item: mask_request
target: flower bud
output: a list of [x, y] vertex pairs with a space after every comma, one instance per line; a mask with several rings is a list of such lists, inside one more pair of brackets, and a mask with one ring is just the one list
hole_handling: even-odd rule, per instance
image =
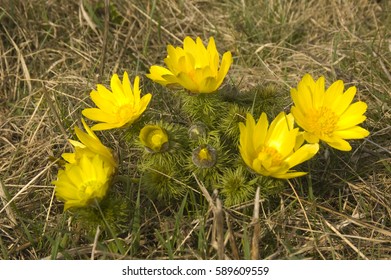
[[141, 130], [139, 136], [141, 142], [145, 147], [147, 151], [151, 153], [162, 152], [166, 151], [168, 148], [168, 138], [167, 134], [165, 130], [159, 126], [155, 125], [145, 125]]
[[212, 146], [208, 145], [202, 145], [193, 150], [192, 155], [192, 159], [194, 164], [201, 168], [208, 168], [213, 167], [216, 163], [217, 159], [217, 155], [216, 151]]
[[205, 137], [207, 133], [207, 128], [204, 124], [200, 123], [198, 123], [191, 126], [188, 131], [190, 139], [195, 140], [196, 140], [202, 137]]

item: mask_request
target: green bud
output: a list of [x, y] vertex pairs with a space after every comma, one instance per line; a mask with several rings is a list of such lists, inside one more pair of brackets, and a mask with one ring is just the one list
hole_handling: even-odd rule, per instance
[[196, 140], [203, 137], [206, 137], [207, 133], [207, 127], [202, 123], [198, 123], [191, 126], [188, 131], [189, 135], [189, 138], [193, 140]]
[[139, 136], [141, 142], [144, 146], [148, 152], [153, 153], [159, 152], [163, 152], [167, 150], [169, 145], [168, 138], [166, 131], [164, 129], [157, 125], [145, 125], [141, 130]]
[[194, 164], [200, 168], [208, 168], [212, 167], [216, 164], [217, 160], [217, 153], [215, 149], [211, 146], [206, 144], [200, 146], [193, 150], [192, 155], [192, 160]]

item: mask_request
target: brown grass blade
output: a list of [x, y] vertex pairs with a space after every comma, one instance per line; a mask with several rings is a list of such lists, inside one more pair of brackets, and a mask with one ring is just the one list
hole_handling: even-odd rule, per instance
[[[12, 226], [16, 226], [17, 224], [16, 217], [13, 211], [9, 206], [7, 209], [6, 207], [6, 214], [12, 225]], [[3, 205], [8, 205], [8, 200], [7, 202], [6, 196], [5, 187], [2, 181], [0, 179], [0, 198], [2, 202]]]
[[369, 260], [361, 251], [344, 236], [331, 224], [325, 219], [324, 220], [325, 222], [328, 227], [335, 233], [350, 247], [358, 254], [359, 254], [362, 259]]
[[253, 233], [251, 249], [251, 259], [253, 260], [257, 260], [260, 258], [259, 253], [259, 241], [260, 231], [259, 214], [260, 206], [259, 208], [260, 194], [260, 187], [257, 187], [257, 188], [254, 201], [254, 206], [252, 223], [253, 225]]

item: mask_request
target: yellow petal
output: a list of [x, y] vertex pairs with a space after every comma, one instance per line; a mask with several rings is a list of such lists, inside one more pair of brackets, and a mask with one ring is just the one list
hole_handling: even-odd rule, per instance
[[90, 128], [86, 123], [82, 117], [81, 119], [82, 123], [84, 128], [89, 136], [90, 136], [95, 139], [99, 140], [99, 139], [96, 135]]
[[273, 173], [273, 177], [280, 179], [289, 179], [302, 176], [306, 175], [309, 172], [286, 172], [288, 173], [274, 174]]
[[200, 37], [197, 37], [196, 40], [196, 49], [195, 51], [196, 57], [200, 57], [200, 59], [201, 61], [208, 58], [205, 56], [207, 55], [207, 51]]
[[180, 57], [185, 55], [183, 49], [179, 48], [175, 48], [171, 45], [170, 44], [167, 48], [167, 52], [168, 54], [164, 61], [168, 68], [172, 73], [172, 74], [176, 76], [178, 73], [179, 67], [178, 62]]
[[336, 98], [334, 101], [330, 106], [336, 115], [340, 115], [344, 113], [347, 108], [348, 110], [348, 108], [352, 101], [356, 93], [356, 87], [352, 86], [354, 87], [347, 88], [349, 89], [339, 98]]
[[239, 149], [242, 156], [242, 157], [248, 166], [251, 167], [252, 163], [252, 158], [255, 157], [255, 151], [252, 140], [254, 128], [255, 126], [255, 122], [251, 114], [247, 114], [246, 121], [246, 125], [242, 124], [244, 123], [239, 123], [240, 137], [239, 142], [240, 140], [240, 145]]
[[339, 80], [335, 82], [326, 90], [324, 99], [324, 103], [325, 105], [331, 107], [329, 108], [333, 108], [333, 104], [335, 100], [341, 98], [343, 93], [344, 88], [344, 84], [342, 80]]
[[268, 128], [269, 124], [268, 122], [267, 115], [263, 112], [260, 117], [256, 125], [255, 125], [253, 134], [254, 134], [253, 138], [252, 142], [253, 141], [255, 149], [265, 144]]
[[306, 73], [303, 77], [301, 81], [302, 82], [308, 86], [308, 87], [312, 89], [314, 88], [316, 83], [313, 78], [309, 73]]
[[211, 93], [215, 92], [218, 88], [218, 87], [216, 84], [216, 79], [213, 77], [207, 77], [203, 79], [200, 85], [199, 93]]
[[228, 72], [233, 61], [231, 52], [225, 52], [222, 58], [222, 62], [219, 69], [216, 83], [217, 89], [221, 85], [224, 79]]
[[68, 140], [74, 147], [85, 148], [85, 145], [77, 141], [70, 139]]
[[[122, 86], [125, 99], [126, 99], [126, 103], [133, 105], [138, 103], [140, 93], [139, 92], [138, 76], [136, 76], [134, 83], [134, 88], [132, 92], [132, 86], [129, 79], [127, 72], [125, 71], [124, 73]], [[138, 94], [138, 98], [137, 100], [137, 96]], [[137, 88], [137, 93], [136, 91]], [[136, 84], [137, 82], [137, 86]]]
[[[134, 102], [129, 102], [134, 106], [138, 106], [138, 104], [140, 101], [140, 89], [139, 84], [140, 80], [139, 76], [136, 76], [134, 80], [133, 89], [133, 91], [130, 95], [130, 99]], [[130, 87], [131, 89], [131, 86]]]
[[78, 138], [86, 147], [87, 148], [95, 152], [100, 153], [105, 153], [107, 148], [101, 143], [99, 139], [95, 139], [90, 136], [86, 133], [81, 130], [77, 127], [75, 127], [75, 132]]
[[[266, 143], [267, 143], [272, 139], [276, 138], [278, 135], [278, 134], [286, 132], [287, 131], [282, 131], [287, 129], [283, 126], [280, 122], [283, 117], [284, 119], [284, 112], [280, 112], [277, 116], [270, 124], [266, 138]], [[276, 128], [277, 126], [277, 130]]]
[[136, 117], [133, 119], [137, 119], [146, 109], [152, 97], [153, 96], [149, 93], [145, 95], [141, 98], [139, 105], [138, 103], [138, 107], [137, 114], [133, 117]]
[[343, 139], [359, 139], [367, 137], [369, 135], [369, 131], [363, 128], [358, 126], [356, 126], [343, 130], [335, 131], [334, 134], [335, 135]]
[[310, 128], [308, 125], [308, 119], [298, 107], [294, 106], [292, 107], [291, 108], [291, 112], [294, 117], [295, 121], [298, 125], [299, 126], [303, 129], [309, 132]]
[[319, 148], [319, 144], [305, 144], [285, 160], [285, 162], [287, 162], [289, 166], [289, 168], [291, 168], [301, 163], [310, 159], [311, 158], [318, 152]]
[[[206, 93], [208, 92], [203, 92], [202, 88], [204, 87], [207, 82], [206, 80], [207, 78], [212, 76], [210, 72], [211, 72], [209, 67], [205, 67], [203, 68], [198, 68], [193, 71], [193, 75], [191, 77], [193, 81], [193, 83], [197, 85], [199, 90], [199, 92]], [[216, 90], [217, 89], [212, 89], [212, 91]], [[213, 76], [212, 78], [214, 78]]]
[[209, 57], [209, 61], [211, 69], [213, 69], [214, 72], [217, 73], [217, 70], [219, 62], [219, 54], [216, 47], [215, 41], [213, 37], [210, 37], [209, 40], [207, 48], [207, 50]]
[[318, 143], [320, 139], [315, 135], [309, 132], [305, 131], [303, 134], [304, 139], [309, 143], [313, 144], [314, 143]]
[[114, 97], [115, 95], [108, 89], [104, 86], [100, 84], [97, 85], [97, 91], [96, 89], [97, 94], [95, 95], [98, 95], [100, 99], [104, 99], [108, 101], [110, 103], [114, 105], [112, 106], [119, 106], [119, 104], [115, 98]]
[[296, 136], [296, 142], [294, 147], [294, 151], [297, 151], [303, 144], [305, 140], [304, 137], [304, 132], [299, 131], [297, 135]]
[[184, 40], [183, 46], [183, 50], [186, 52], [194, 53], [196, 49], [196, 43], [191, 37], [187, 36], [186, 36]]
[[[305, 102], [304, 102], [305, 100], [299, 96], [299, 93], [297, 89], [293, 88], [291, 88], [290, 92], [292, 100], [295, 106], [292, 106], [291, 110], [292, 112], [292, 108], [296, 108], [296, 111], [300, 111], [301, 113], [305, 111], [303, 109], [307, 108]], [[295, 119], [297, 113], [294, 113]]]
[[77, 193], [77, 188], [68, 180], [63, 178], [59, 178], [58, 180], [53, 182], [53, 183], [56, 187], [55, 189], [56, 197], [61, 200], [63, 201], [71, 199], [75, 196], [75, 193]]
[[114, 74], [111, 79], [111, 81], [110, 85], [114, 96], [119, 106], [120, 106], [127, 103], [128, 101], [125, 94], [122, 83], [117, 74]]
[[113, 100], [114, 100], [111, 93], [110, 92], [110, 96], [103, 96], [101, 91], [91, 91], [90, 96], [95, 105], [102, 110], [106, 112], [110, 113], [114, 112], [117, 105]]
[[285, 113], [281, 111], [277, 116], [272, 122], [269, 129], [269, 135], [267, 136], [266, 145], [275, 148], [279, 153], [284, 149], [286, 155], [286, 149], [292, 151], [295, 144], [297, 129], [293, 135], [289, 135], [291, 134], [287, 123]]
[[122, 127], [122, 124], [120, 123], [99, 123], [92, 126], [92, 130], [97, 131], [108, 130], [116, 128], [118, 128]]
[[63, 153], [61, 156], [64, 160], [70, 163], [75, 163], [76, 161], [76, 154], [74, 153]]
[[197, 84], [195, 84], [193, 80], [188, 76], [188, 74], [182, 72], [182, 73], [179, 74], [177, 78], [179, 84], [183, 87], [187, 89], [192, 92], [197, 93], [199, 93], [199, 89]]
[[366, 118], [363, 114], [364, 114], [367, 108], [367, 104], [363, 102], [357, 102], [353, 104], [349, 106], [349, 107], [339, 119], [336, 128], [336, 130], [344, 130], [348, 128], [352, 127], [363, 122]]
[[312, 103], [313, 108], [319, 109], [320, 108], [323, 106], [324, 96], [325, 78], [322, 76], [316, 81], [315, 86], [312, 92], [312, 99], [313, 105]]
[[[304, 112], [309, 109], [313, 107], [312, 95], [311, 90], [312, 85], [309, 85], [307, 80], [312, 80], [312, 76], [304, 76], [302, 80], [302, 81], [299, 82], [297, 90], [297, 94], [298, 98], [301, 101], [297, 104], [295, 103], [296, 106], [300, 106], [299, 109]], [[306, 79], [304, 78], [307, 77]]]
[[342, 139], [339, 139], [335, 142], [327, 142], [328, 145], [336, 149], [343, 151], [350, 151], [352, 148], [348, 142]]
[[172, 72], [169, 70], [165, 68], [160, 66], [154, 65], [155, 66], [151, 66], [149, 70], [151, 72], [148, 74], [146, 74], [147, 77], [152, 80], [164, 86], [168, 85], [168, 81], [162, 76], [167, 75], [174, 76]]
[[78, 165], [71, 165], [73, 166], [69, 166], [69, 168], [66, 172], [71, 183], [75, 186], [79, 185], [82, 181], [83, 183], [83, 173], [81, 169]]
[[87, 108], [82, 111], [82, 114], [87, 118], [91, 120], [102, 122], [112, 123], [116, 122], [116, 117], [113, 115], [96, 108]]

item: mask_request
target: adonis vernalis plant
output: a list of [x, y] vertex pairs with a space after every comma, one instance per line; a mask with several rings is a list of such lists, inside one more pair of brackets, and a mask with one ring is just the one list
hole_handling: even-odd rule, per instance
[[276, 178], [287, 179], [305, 175], [307, 172], [297, 172], [290, 170], [295, 166], [310, 159], [318, 152], [319, 144], [306, 144], [298, 148], [297, 141], [299, 132], [297, 128], [293, 128], [294, 122], [292, 114], [286, 115], [282, 111], [269, 125], [266, 114], [262, 113], [260, 118], [256, 124], [252, 114], [247, 114], [246, 120], [246, 124], [239, 123], [240, 133], [240, 145], [239, 149], [242, 157], [246, 164], [255, 172], [264, 176], [270, 176]]
[[[359, 139], [367, 136], [370, 132], [358, 126], [365, 118], [366, 104], [361, 101], [351, 104], [357, 90], [354, 86], [344, 91], [343, 81], [336, 81], [325, 91], [323, 76], [315, 82], [310, 75], [306, 74], [295, 89], [290, 90], [294, 104], [290, 114], [280, 113], [269, 123], [266, 113], [273, 113], [270, 103], [274, 106], [279, 102], [262, 102], [264, 95], [257, 97], [252, 93], [230, 95], [222, 90], [221, 94], [211, 94], [219, 90], [232, 64], [232, 54], [228, 51], [220, 57], [213, 36], [205, 46], [200, 38], [185, 37], [182, 47], [167, 46], [167, 56], [164, 60], [167, 68], [153, 64], [146, 76], [153, 81], [169, 88], [185, 89], [192, 94], [167, 95], [167, 104], [174, 106], [168, 114], [159, 114], [159, 119], [154, 119], [152, 114], [135, 124], [151, 101], [151, 93], [142, 96], [137, 75], [132, 86], [126, 71], [122, 80], [115, 73], [111, 79], [111, 90], [100, 84], [89, 95], [97, 107], [84, 109], [81, 114], [97, 123], [90, 128], [82, 119], [85, 132], [75, 126], [75, 131], [79, 141], [70, 140], [76, 152], [61, 155], [67, 162], [64, 169], [60, 170], [54, 183], [57, 198], [65, 203], [65, 208], [89, 206], [92, 201], [99, 201], [105, 196], [112, 178], [119, 168], [111, 150], [102, 143], [93, 131], [120, 128], [127, 128], [127, 140], [138, 154], [135, 174], [140, 174], [140, 191], [146, 192], [149, 197], [162, 203], [170, 203], [182, 200], [187, 193], [196, 190], [200, 181], [210, 192], [217, 188], [226, 206], [236, 205], [252, 199], [258, 186], [265, 196], [280, 191], [285, 185], [285, 180], [305, 175], [307, 170], [295, 170], [297, 166], [315, 156], [319, 149], [319, 141], [323, 141], [332, 147], [346, 151], [352, 149], [346, 139]], [[264, 89], [268, 98], [274, 98], [275, 90], [271, 87]], [[258, 122], [249, 111], [260, 116]], [[122, 150], [121, 157], [126, 158], [127, 150]], [[160, 113], [163, 108], [153, 108]], [[191, 203], [198, 203], [195, 198]]]
[[339, 80], [335, 82], [325, 91], [325, 80], [322, 76], [315, 82], [310, 74], [306, 74], [299, 83], [297, 88], [291, 89], [291, 94], [294, 104], [291, 110], [297, 124], [305, 131], [303, 136], [306, 141], [310, 143], [317, 143], [321, 140], [325, 142], [330, 146], [336, 149], [344, 151], [349, 151], [352, 149], [349, 143], [344, 139], [360, 139], [370, 135], [367, 130], [359, 126], [366, 118], [363, 114], [366, 112], [367, 106], [365, 102], [359, 101], [352, 104], [352, 101], [356, 93], [356, 86], [349, 87], [344, 93], [344, 85], [343, 81]]
[[106, 195], [113, 172], [112, 171], [112, 166], [105, 158], [98, 154], [92, 157], [86, 154], [83, 154], [77, 163], [67, 163], [64, 169], [59, 170], [57, 180], [52, 182], [55, 186], [55, 194], [57, 198], [65, 203], [64, 207], [64, 211], [73, 207], [84, 207], [102, 199]]
[[135, 121], [137, 120], [146, 109], [151, 99], [152, 95], [149, 93], [140, 98], [141, 92], [139, 86], [139, 77], [136, 75], [134, 82], [133, 89], [126, 71], [123, 76], [123, 81], [121, 82], [117, 74], [114, 74], [111, 79], [111, 91], [99, 83], [97, 86], [97, 90], [93, 90], [90, 94], [90, 97], [98, 108], [88, 108], [83, 110], [82, 114], [91, 120], [101, 122], [92, 126], [92, 130], [105, 130], [130, 126]]
[[220, 87], [232, 63], [232, 55], [229, 51], [224, 53], [220, 63], [219, 54], [216, 47], [215, 42], [212, 36], [206, 48], [202, 42], [201, 38], [197, 37], [195, 42], [191, 37], [185, 37], [183, 44], [183, 48], [179, 47], [174, 47], [168, 44], [167, 51], [168, 54], [164, 61], [168, 68], [160, 66], [154, 65], [150, 67], [150, 73], [146, 75], [150, 79], [164, 86], [171, 86], [182, 87], [193, 93], [213, 93]]

